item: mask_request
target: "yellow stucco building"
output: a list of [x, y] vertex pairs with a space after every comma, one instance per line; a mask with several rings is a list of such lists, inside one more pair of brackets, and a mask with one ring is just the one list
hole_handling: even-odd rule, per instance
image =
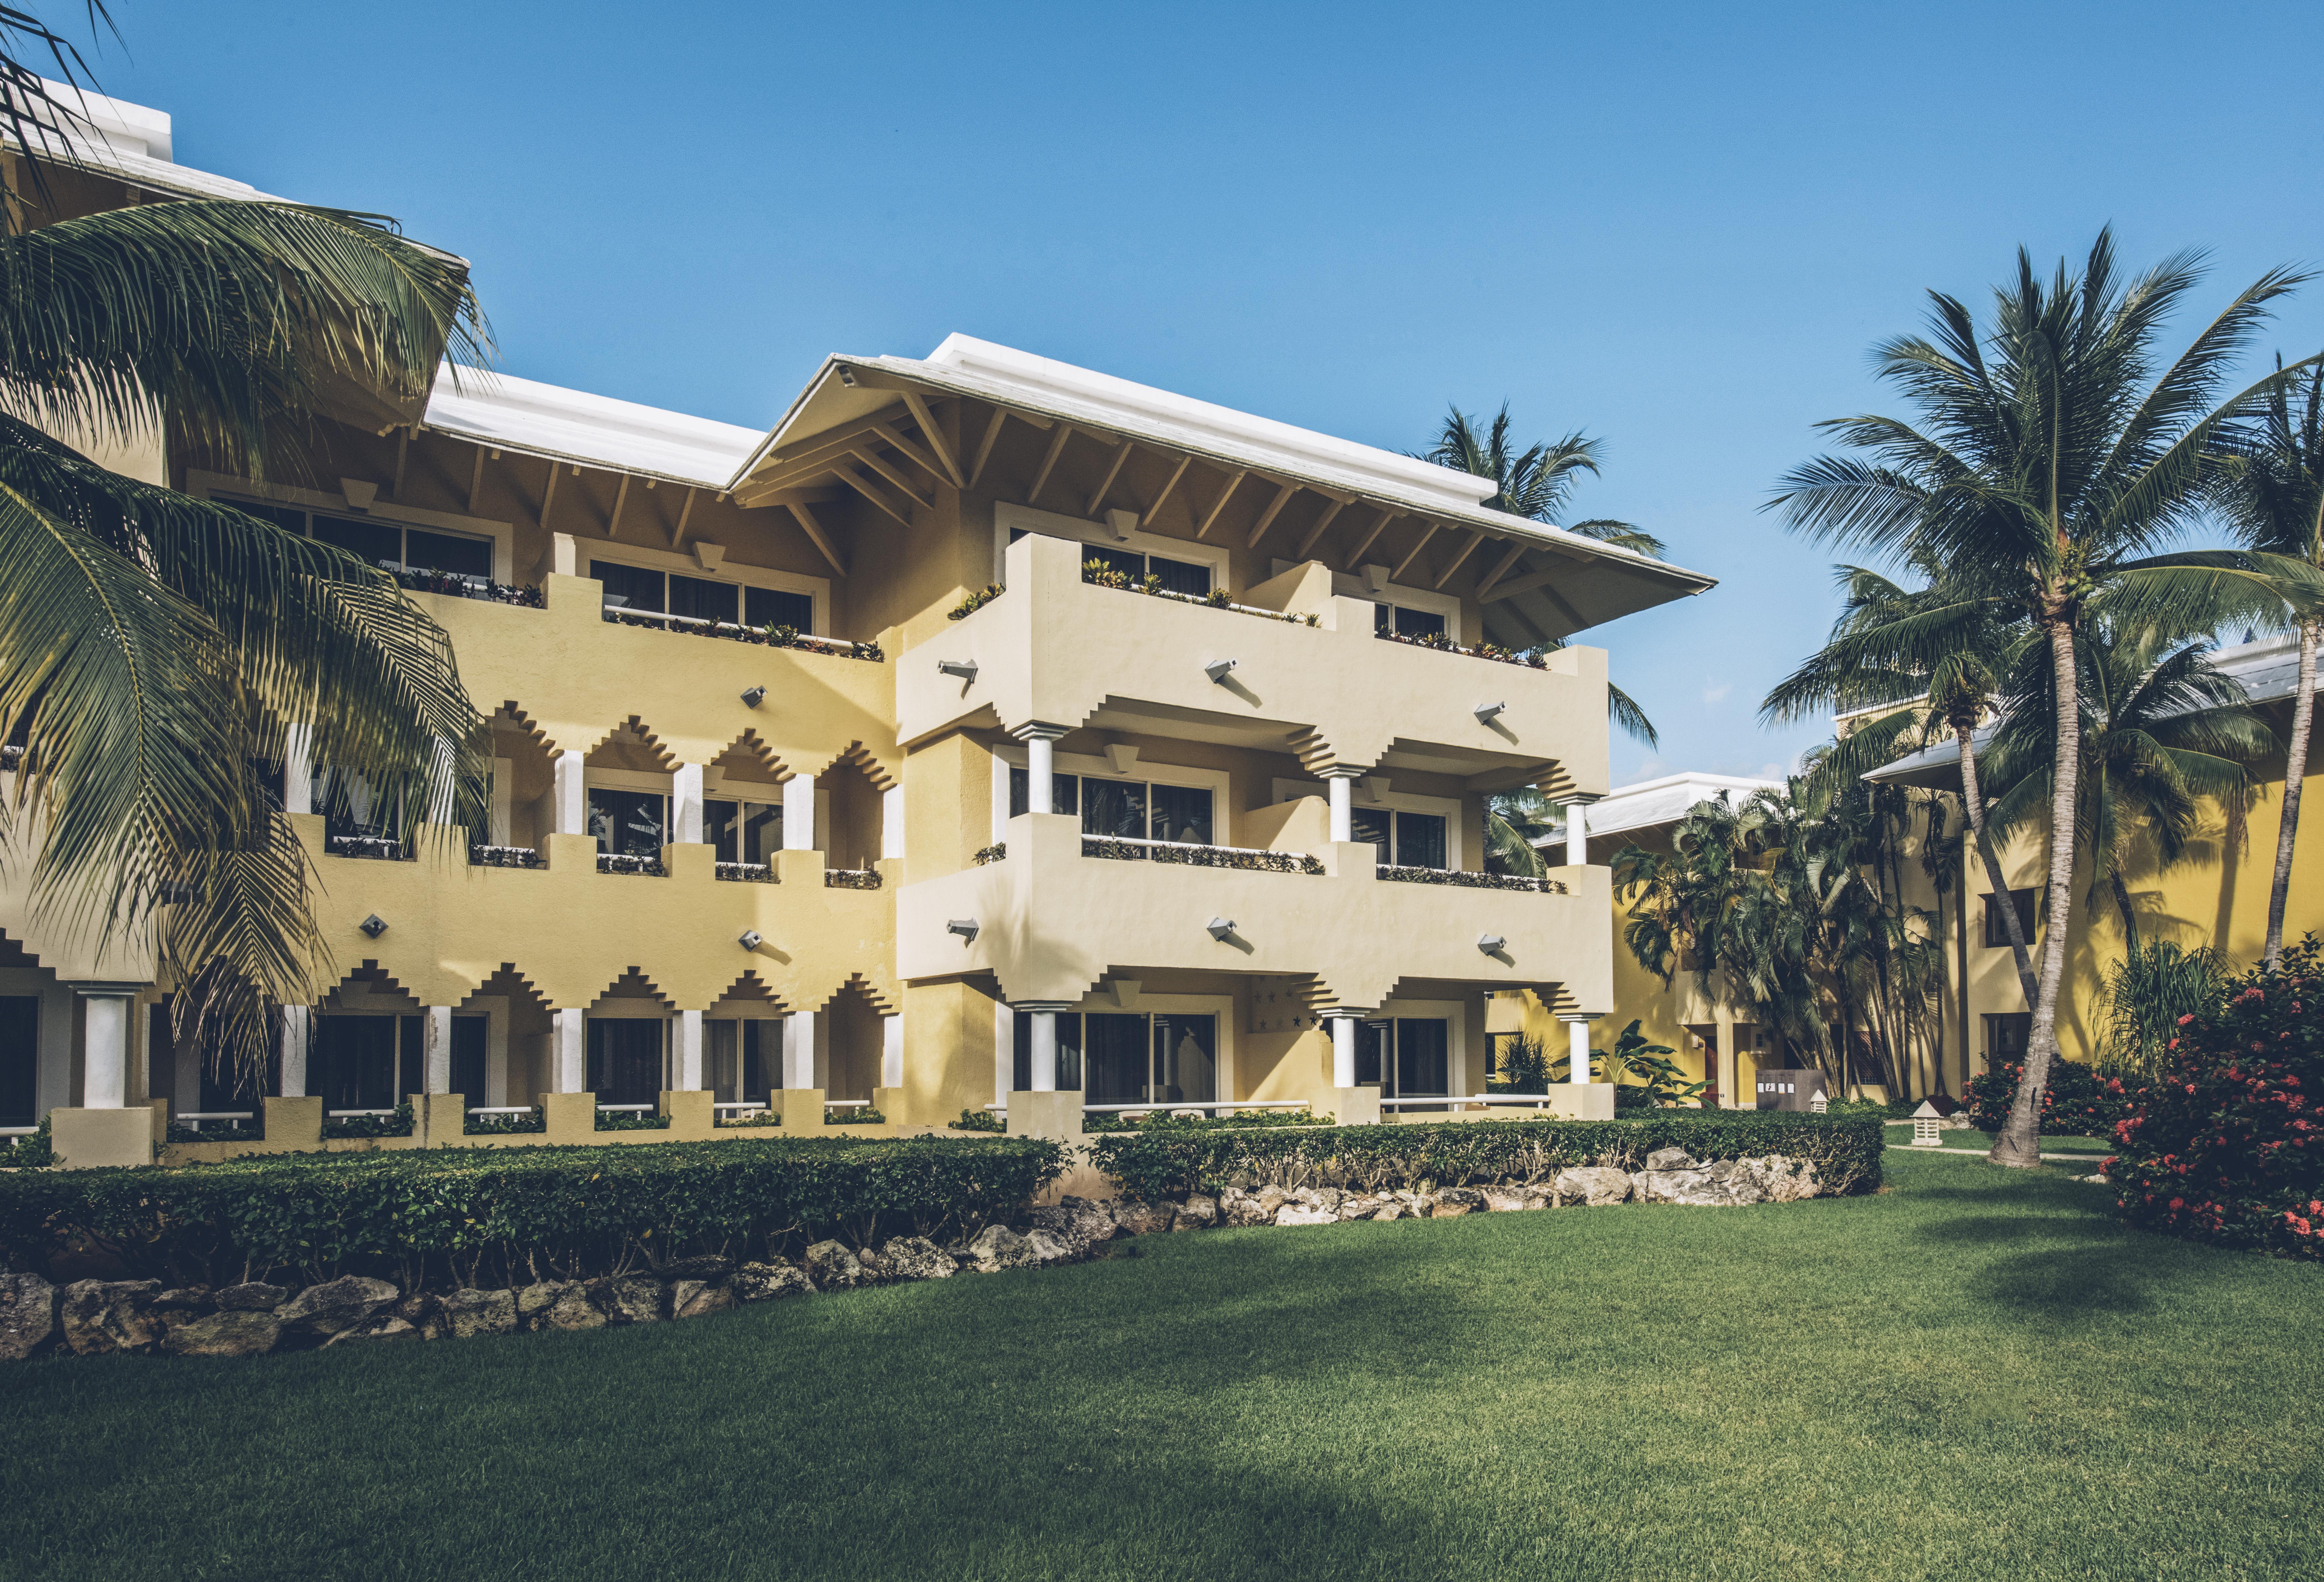
[[[790, 1130], [873, 1103], [899, 1127], [997, 1107], [1016, 1128], [1077, 1125], [1082, 1106], [1307, 1104], [1353, 1119], [1484, 1091], [1488, 996], [1518, 987], [1570, 1020], [1616, 1004], [1607, 871], [1586, 864], [1535, 882], [1483, 874], [1482, 799], [1522, 785], [1578, 805], [1608, 789], [1605, 655], [1578, 645], [1526, 664], [1514, 653], [1711, 585], [1706, 577], [1484, 507], [1488, 480], [957, 335], [924, 357], [831, 356], [764, 431], [448, 367], [422, 409], [325, 425], [304, 486], [259, 485], [155, 452], [115, 460], [429, 580], [413, 596], [445, 627], [490, 734], [491, 814], [477, 829], [426, 824], [409, 848], [382, 832], [394, 821], [294, 750], [280, 769], [285, 806], [321, 873], [320, 919], [341, 974], [312, 1007], [290, 1007], [268, 1093], [353, 1112], [426, 1098], [485, 1110], [587, 1093], [601, 1106], [774, 1108]], [[0, 895], [3, 1121], [168, 1101], [181, 1118], [255, 1108], [169, 1041], [159, 985], [130, 945], [91, 951], [27, 916], [15, 874]], [[166, 116], [93, 100], [106, 177], [75, 178], [85, 209], [167, 196], [260, 196], [171, 162]]]

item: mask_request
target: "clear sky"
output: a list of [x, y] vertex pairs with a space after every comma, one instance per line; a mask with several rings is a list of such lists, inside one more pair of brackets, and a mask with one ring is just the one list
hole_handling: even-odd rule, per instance
[[[1663, 731], [1659, 751], [1616, 739], [1616, 783], [1670, 771], [1777, 772], [1825, 728], [1760, 729], [1757, 701], [1823, 632], [1833, 608], [1826, 552], [1791, 538], [1760, 509], [1777, 476], [1816, 450], [1815, 419], [1895, 406], [1866, 375], [1870, 345], [1918, 325], [1929, 287], [1982, 299], [2022, 244], [2050, 262], [2112, 221], [2134, 266], [2190, 245], [2212, 253], [2204, 313], [2271, 264], [2323, 261], [2318, 81], [2324, 7], [2305, 4], [1280, 5], [741, 5], [113, 2], [124, 40], [95, 57], [104, 90], [173, 113], [179, 159], [289, 197], [398, 215], [415, 235], [470, 256], [510, 373], [754, 426], [769, 424], [826, 352], [921, 355], [954, 329], [1396, 450], [1423, 446], [1450, 401], [1488, 410], [1507, 399], [1529, 437], [1582, 428], [1606, 440], [1607, 471], [1578, 494], [1575, 513], [1638, 521], [1720, 588], [1589, 633]], [[2324, 345], [2324, 281], [2283, 313], [2271, 344], [2299, 356]]]

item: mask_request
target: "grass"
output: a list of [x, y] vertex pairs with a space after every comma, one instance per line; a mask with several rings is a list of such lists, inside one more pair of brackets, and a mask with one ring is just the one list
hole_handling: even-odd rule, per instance
[[[2086, 1153], [2100, 1159], [2116, 1152], [2117, 1145], [2108, 1139], [2086, 1136], [2044, 1136], [2041, 1139], [2041, 1150], [2045, 1153]], [[1973, 1148], [1981, 1152], [1992, 1147], [1996, 1134], [1973, 1130], [1943, 1132], [1941, 1146], [1950, 1149]], [[1886, 1127], [1886, 1141], [1892, 1145], [1911, 1144], [1914, 1127], [1907, 1122]]]
[[1970, 1159], [1888, 1154], [1893, 1190], [1877, 1197], [1737, 1210], [1627, 1208], [1146, 1238], [1130, 1255], [1076, 1267], [778, 1303], [680, 1325], [221, 1361], [106, 1358], [21, 1364], [4, 1373], [0, 1576], [639, 1578], [1470, 1578], [2225, 1579], [2317, 1577], [2324, 1269], [2222, 1253], [2126, 1229], [2062, 1170], [2006, 1173]]

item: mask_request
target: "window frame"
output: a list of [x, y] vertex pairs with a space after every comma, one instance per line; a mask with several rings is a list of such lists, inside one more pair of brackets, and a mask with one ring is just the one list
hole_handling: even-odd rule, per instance
[[[1446, 871], [1464, 869], [1467, 842], [1466, 806], [1463, 800], [1390, 790], [1372, 801], [1356, 803], [1354, 812], [1375, 811], [1427, 814], [1441, 816], [1445, 820]], [[1276, 778], [1271, 786], [1276, 805], [1310, 796], [1328, 802], [1329, 788], [1322, 780]], [[1400, 856], [1397, 842], [1391, 816], [1391, 854]]]
[[1006, 587], [1005, 558], [1011, 529], [1103, 549], [1209, 566], [1212, 590], [1232, 589], [1230, 554], [1224, 547], [1134, 529], [1126, 537], [1117, 535], [1110, 524], [1081, 519], [1004, 501], [994, 502], [992, 582]]
[[[1229, 778], [1228, 771], [1148, 761], [1141, 756], [1119, 773], [1106, 759], [1077, 754], [1054, 753], [1052, 775], [1144, 784], [1148, 786], [1148, 828], [1151, 828], [1151, 786], [1208, 789], [1212, 794], [1212, 845], [1234, 845]], [[1030, 769], [1024, 744], [1011, 741], [993, 748], [993, 796], [991, 824], [992, 842], [1004, 842], [1013, 797], [1010, 776], [1011, 769]], [[1081, 804], [1076, 786], [1076, 817]]]
[[514, 527], [510, 521], [425, 510], [385, 501], [356, 510], [340, 494], [263, 483], [195, 469], [189, 474], [187, 491], [198, 497], [230, 506], [244, 501], [360, 520], [371, 520], [398, 528], [489, 539], [492, 547], [492, 581], [505, 584], [514, 583], [513, 559]]
[[[2008, 949], [2009, 943], [2003, 915], [1995, 904], [1998, 898], [1998, 893], [1987, 891], [1981, 894], [1982, 913], [1981, 921], [1983, 949]], [[2038, 895], [2037, 888], [2012, 888], [2008, 893], [2017, 908], [2025, 943], [2031, 946], [2035, 940]]]

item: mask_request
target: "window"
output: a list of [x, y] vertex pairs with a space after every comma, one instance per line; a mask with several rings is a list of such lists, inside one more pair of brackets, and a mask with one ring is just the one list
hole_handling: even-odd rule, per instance
[[[1083, 1016], [1076, 1013], [1057, 1013], [1056, 1017], [1056, 1068], [1054, 1083], [1058, 1090], [1072, 1091], [1083, 1088]], [[1013, 1016], [1013, 1053], [1012, 1080], [1015, 1090], [1029, 1090], [1032, 1086], [1032, 1032], [1034, 1012], [1016, 1012]]]
[[[1214, 1015], [1093, 1013], [1082, 1018], [1080, 1054], [1087, 1077], [1086, 1101], [1094, 1104], [1208, 1103], [1216, 1100], [1217, 1028]], [[1064, 1066], [1064, 1016], [1060, 1016], [1060, 1067]], [[1030, 1018], [1019, 1014], [1020, 1025]]]
[[1442, 869], [1447, 867], [1447, 820], [1440, 814], [1360, 808], [1352, 810], [1351, 832], [1356, 841], [1370, 841], [1377, 848], [1381, 864]]
[[1375, 604], [1375, 635], [1392, 634], [1406, 638], [1446, 635], [1447, 624], [1444, 616], [1437, 612], [1379, 602]]
[[592, 787], [587, 790], [588, 832], [596, 838], [598, 852], [637, 857], [659, 858], [661, 847], [668, 843], [667, 799], [662, 794]]
[[487, 1059], [489, 1038], [489, 1019], [483, 1016], [456, 1016], [451, 1018], [450, 1091], [463, 1095], [470, 1108], [484, 1105], [488, 1090]]
[[[1122, 573], [1134, 584], [1151, 575], [1163, 591], [1197, 597], [1206, 597], [1212, 590], [1212, 573], [1210, 566], [1092, 544], [1085, 548], [1084, 559], [1102, 561], [1111, 569]], [[1022, 535], [1023, 529], [1012, 529], [1011, 541]]]
[[[1984, 945], [1988, 948], [2006, 948], [2009, 943], [2006, 929], [2006, 918], [1996, 906], [1997, 897], [1989, 893], [1983, 897]], [[2009, 896], [2018, 913], [2023, 937], [2030, 944], [2035, 934], [2035, 891], [2030, 888], [2010, 890]]]
[[2029, 1042], [2032, 1016], [2030, 1012], [1987, 1014], [1983, 1019], [1985, 1024], [1987, 1070], [1997, 1071], [2006, 1064], [2024, 1061]]
[[369, 565], [399, 570], [432, 571], [488, 580], [493, 575], [494, 546], [492, 538], [440, 529], [410, 527], [387, 520], [337, 516], [276, 503], [226, 500], [220, 502], [275, 523], [291, 532], [308, 536], [350, 552]]
[[706, 1021], [706, 1078], [717, 1103], [766, 1103], [781, 1081], [781, 1048], [785, 1022], [777, 1019], [744, 1018]]
[[[1053, 774], [1053, 812], [1071, 814], [1079, 812], [1084, 835], [1207, 845], [1214, 842], [1213, 793], [1209, 787], [1185, 786]], [[1029, 810], [1029, 772], [1012, 766], [1010, 772], [1010, 811], [1011, 818]]]
[[601, 560], [591, 560], [588, 575], [603, 584], [606, 606], [731, 624], [738, 621], [750, 627], [788, 626], [800, 632], [813, 634], [815, 602], [810, 594], [785, 590], [744, 585]]
[[325, 1110], [388, 1109], [424, 1086], [422, 1017], [414, 1015], [325, 1014], [314, 1018], [314, 1041], [309, 1076], [310, 1090], [323, 1098]]
[[662, 1083], [664, 1030], [668, 1023], [663, 1018], [592, 1018], [586, 1021], [587, 1056], [589, 1086], [600, 1104], [656, 1104]]
[[174, 1113], [257, 1112], [265, 1095], [281, 1093], [279, 1037], [271, 1038], [263, 1069], [255, 1072], [238, 1065], [223, 1070], [208, 1050], [194, 1052], [195, 1082], [180, 1092], [175, 1033], [171, 1018], [173, 996], [164, 995], [160, 1003], [149, 1007], [147, 1050], [149, 1093], [170, 1096]]
[[782, 811], [781, 805], [727, 799], [706, 799], [704, 803], [704, 832], [706, 842], [714, 845], [715, 861], [732, 863], [770, 864], [782, 845]]
[[332, 838], [355, 837], [378, 840], [395, 838], [399, 825], [397, 801], [376, 792], [363, 777], [349, 771], [319, 768], [312, 777], [313, 804], [325, 812], [327, 819], [326, 835]]
[[37, 1125], [37, 1093], [39, 1003], [38, 996], [0, 996], [0, 1126], [26, 1127]]
[[1449, 1094], [1449, 1024], [1444, 1018], [1396, 1018], [1362, 1023], [1359, 1027], [1356, 1081], [1359, 1085], [1381, 1084], [1384, 1097], [1433, 1097]]

